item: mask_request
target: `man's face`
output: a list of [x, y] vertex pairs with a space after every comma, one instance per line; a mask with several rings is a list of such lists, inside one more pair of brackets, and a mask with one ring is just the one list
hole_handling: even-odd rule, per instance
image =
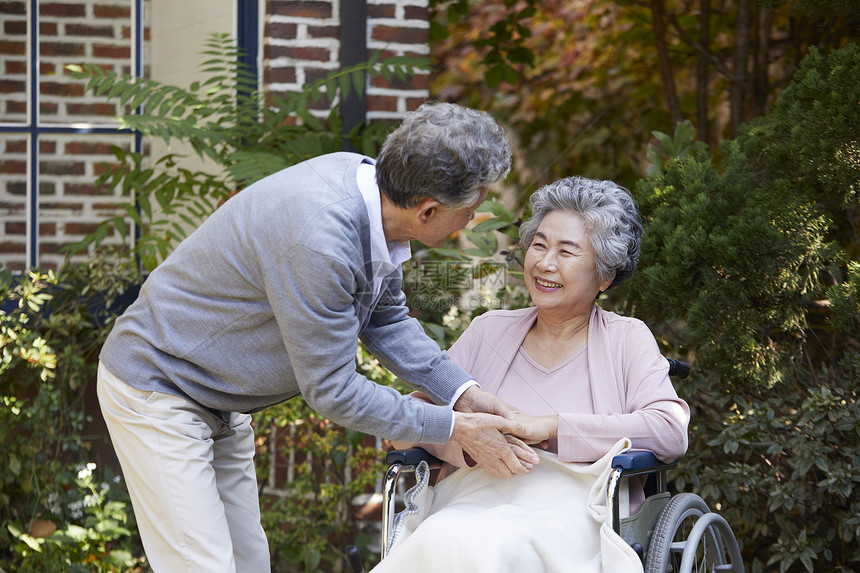
[[418, 240], [431, 247], [440, 247], [450, 235], [464, 228], [475, 216], [476, 210], [487, 196], [487, 189], [484, 189], [476, 202], [470, 205], [456, 209], [450, 209], [434, 201], [433, 208], [426, 213]]

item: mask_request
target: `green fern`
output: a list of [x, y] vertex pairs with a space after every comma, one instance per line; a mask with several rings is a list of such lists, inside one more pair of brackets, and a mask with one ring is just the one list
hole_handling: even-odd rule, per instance
[[[122, 128], [165, 141], [187, 143], [200, 157], [212, 161], [221, 169], [216, 174], [178, 169], [175, 154], [160, 159], [150, 168], [140, 155], [115, 147], [116, 163], [103, 163], [104, 171], [95, 184], [118, 188], [131, 200], [117, 205], [125, 213], [104, 220], [94, 232], [64, 250], [75, 253], [99, 243], [113, 231], [127, 239], [134, 223], [140, 231], [134, 250], [148, 269], [154, 268], [188, 233], [199, 225], [225, 197], [272, 173], [315, 156], [344, 149], [345, 140], [367, 155], [374, 155], [390, 127], [385, 124], [362, 125], [344, 136], [337, 103], [353, 93], [363, 94], [367, 78], [381, 76], [389, 80], [395, 77], [403, 79], [429, 67], [428, 59], [398, 56], [382, 60], [380, 51], [366, 62], [338, 70], [283, 96], [268, 97], [257, 89], [256, 78], [242, 61], [232, 38], [226, 34], [212, 34], [203, 55], [211, 56], [202, 65], [208, 79], [183, 88], [148, 79], [117, 74], [92, 64], [66, 66], [75, 78], [87, 80], [86, 90], [121, 104], [127, 112], [119, 118]], [[311, 111], [325, 103], [333, 109], [324, 119]]]

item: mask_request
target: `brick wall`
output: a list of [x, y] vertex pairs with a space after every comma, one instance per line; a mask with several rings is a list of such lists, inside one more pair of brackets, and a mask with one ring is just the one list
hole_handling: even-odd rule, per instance
[[[47, 123], [92, 122], [109, 122], [118, 112], [118, 108], [84, 93], [84, 83], [71, 80], [62, 69], [68, 64], [85, 62], [98, 64], [121, 73], [130, 73], [131, 43], [131, 0], [58, 0], [54, 2], [39, 2], [39, 30], [40, 120]], [[3, 34], [0, 43], [0, 91], [3, 97], [0, 109], [0, 122], [26, 122], [28, 56], [27, 55], [29, 8], [29, 0], [2, 0], [0, 4], [0, 24]]]
[[[116, 125], [114, 118], [123, 110], [85, 92], [85, 83], [73, 80], [64, 70], [66, 65], [89, 62], [123, 73], [131, 73], [131, 0], [39, 1], [39, 93], [38, 124], [61, 130], [73, 124], [94, 124], [107, 127]], [[39, 263], [44, 268], [57, 268], [65, 259], [59, 247], [79, 240], [103, 219], [115, 213], [113, 206], [120, 192], [107, 188], [95, 188], [93, 182], [98, 175], [100, 162], [112, 159], [110, 144], [131, 147], [131, 137], [126, 135], [49, 133], [38, 137], [39, 198], [38, 203]], [[1, 132], [0, 138], [0, 260], [8, 269], [19, 270], [25, 268], [28, 218], [28, 133]], [[30, 98], [27, 75], [30, 58], [28, 54], [29, 0], [0, 1], [0, 27], [3, 39], [0, 48], [0, 123], [19, 127], [27, 125]], [[117, 244], [117, 237], [112, 237], [106, 242]]]
[[[27, 218], [26, 176], [27, 164], [27, 138], [13, 135], [0, 134], [0, 256], [0, 260], [8, 269], [21, 270], [24, 266], [26, 246]], [[50, 227], [43, 231], [50, 232]]]
[[[107, 125], [123, 110], [85, 92], [84, 84], [73, 80], [63, 71], [66, 64], [92, 62], [125, 74], [131, 72], [131, 0], [43, 0], [38, 3], [40, 19], [39, 108], [40, 123], [58, 126], [80, 123]], [[79, 240], [112, 212], [112, 202], [119, 199], [118, 190], [93, 187], [101, 161], [110, 160], [109, 144], [131, 147], [131, 136], [51, 134], [39, 137], [39, 265], [47, 269], [61, 265], [64, 256], [58, 252], [62, 246]], [[264, 89], [274, 94], [295, 89], [340, 67], [341, 7], [346, 0], [267, 0], [264, 12], [261, 73]], [[28, 134], [0, 130], [0, 262], [14, 271], [25, 268], [28, 220]], [[0, 0], [0, 124], [26, 127], [29, 97], [27, 90], [29, 0]], [[367, 57], [381, 49], [385, 55], [428, 56], [427, 0], [367, 0]], [[367, 89], [367, 119], [373, 121], [395, 121], [427, 99], [428, 75], [421, 74], [403, 82], [374, 77]]]
[[[263, 44], [263, 80], [266, 89], [276, 94], [299, 89], [302, 84], [313, 81], [340, 67], [340, 49], [341, 3], [350, 0], [268, 0], [266, 8]], [[428, 0], [367, 0], [367, 57], [380, 50], [386, 55], [429, 56]], [[367, 120], [399, 120], [406, 112], [414, 109], [428, 98], [428, 75], [420, 74], [406, 82], [388, 83], [381, 77], [372, 79], [367, 91]]]

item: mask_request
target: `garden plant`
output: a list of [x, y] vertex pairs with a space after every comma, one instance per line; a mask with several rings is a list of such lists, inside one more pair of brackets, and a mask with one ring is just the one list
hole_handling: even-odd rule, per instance
[[694, 360], [694, 374], [677, 389], [692, 406], [691, 442], [675, 486], [696, 490], [728, 519], [742, 543], [749, 571], [860, 571], [860, 468], [860, 412], [857, 393], [860, 386], [860, 213], [860, 49], [853, 45], [826, 55], [812, 49], [771, 113], [745, 125], [737, 138], [723, 144], [716, 159], [693, 144], [691, 130], [679, 129], [673, 138], [662, 136], [671, 148], [689, 150], [683, 157], [654, 154], [653, 176], [640, 181], [635, 190], [646, 222], [640, 268], [625, 295], [625, 307], [662, 331], [667, 349]]
[[85, 415], [85, 400], [93, 395], [97, 354], [115, 316], [117, 300], [140, 284], [136, 266], [117, 264], [116, 257], [99, 252], [85, 264], [71, 266], [58, 273], [33, 271], [19, 278], [0, 268], [0, 329], [2, 396], [0, 407], [0, 434], [7, 462], [0, 484], [0, 566], [13, 571], [125, 571], [136, 567], [141, 552], [139, 540], [131, 532], [134, 527], [128, 496], [120, 479], [107, 467], [94, 464], [93, 441], [91, 422]]

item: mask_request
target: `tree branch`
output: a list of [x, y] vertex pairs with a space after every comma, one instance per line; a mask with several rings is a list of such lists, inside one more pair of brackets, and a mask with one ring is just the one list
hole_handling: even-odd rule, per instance
[[710, 0], [700, 0], [699, 35], [699, 43], [705, 49], [697, 52], [696, 82], [697, 104], [697, 133], [699, 140], [709, 144], [710, 132], [708, 120], [709, 70], [708, 54], [710, 42]]
[[716, 59], [708, 47], [692, 38], [680, 25], [676, 16], [672, 13], [667, 13], [667, 18], [673, 28], [685, 42], [695, 49], [699, 55], [703, 57], [722, 75], [731, 82], [739, 82], [738, 77], [720, 61]]
[[749, 50], [749, 41], [751, 17], [750, 0], [739, 0], [737, 8], [738, 16], [735, 31], [736, 48], [733, 67], [737, 80], [730, 85], [730, 119], [733, 137], [737, 135], [740, 126], [744, 118], [744, 112], [745, 96], [747, 88], [747, 61]]
[[665, 8], [663, 0], [651, 0], [652, 20], [658, 57], [659, 67], [665, 98], [674, 124], [680, 122], [683, 118], [677, 93], [666, 41]]

